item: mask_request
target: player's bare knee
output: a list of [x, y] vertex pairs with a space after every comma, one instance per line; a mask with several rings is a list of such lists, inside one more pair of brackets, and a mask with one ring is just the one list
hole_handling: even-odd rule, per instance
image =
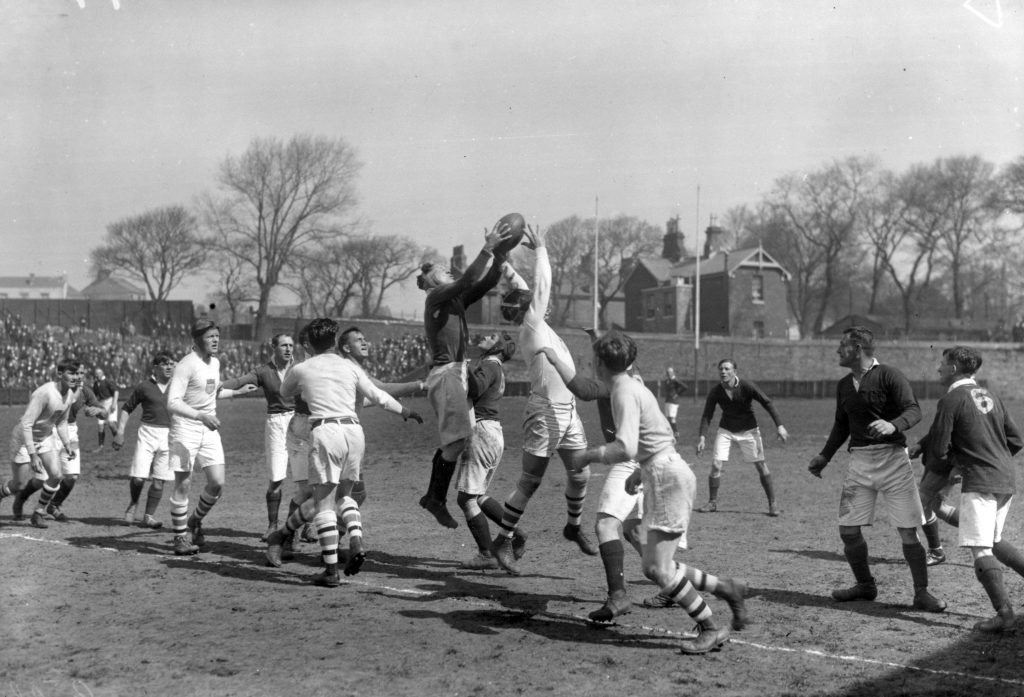
[[456, 462], [464, 449], [465, 445], [465, 440], [460, 440], [441, 447], [442, 457], [446, 462]]
[[764, 460], [752, 463], [753, 465], [760, 476], [766, 476], [770, 474], [770, 472]]
[[711, 468], [710, 477], [717, 479], [721, 477], [723, 468], [724, 462], [719, 460], [713, 460]]
[[519, 493], [530, 499], [540, 486], [542, 479], [541, 477], [524, 471], [520, 476], [516, 486]]
[[469, 518], [480, 512], [479, 503], [479, 498], [480, 497], [459, 491], [456, 500], [458, 506], [465, 514]]
[[595, 524], [595, 533], [601, 543], [617, 539], [622, 539], [622, 522], [617, 518], [608, 514], [598, 512]]

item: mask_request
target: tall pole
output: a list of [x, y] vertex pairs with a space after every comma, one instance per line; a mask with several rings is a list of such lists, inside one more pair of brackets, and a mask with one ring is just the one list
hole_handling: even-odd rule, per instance
[[599, 328], [599, 281], [598, 266], [599, 244], [599, 230], [598, 207], [599, 199], [595, 196], [594, 235], [593, 266], [593, 328], [596, 333]]
[[700, 185], [698, 184], [696, 192], [695, 235], [695, 252], [696, 262], [695, 266], [694, 325], [694, 388], [692, 394], [695, 402], [697, 398], [699, 373], [700, 329], [701, 303], [701, 266], [700, 231]]

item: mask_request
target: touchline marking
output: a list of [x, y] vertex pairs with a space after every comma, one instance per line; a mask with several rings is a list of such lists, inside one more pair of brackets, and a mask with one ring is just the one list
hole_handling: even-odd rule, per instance
[[[805, 655], [814, 657], [924, 673], [932, 675], [953, 677], [1018, 686], [1024, 686], [1024, 680], [1020, 680], [972, 674], [955, 671], [933, 669], [852, 655], [835, 654], [815, 649], [800, 649], [770, 645], [738, 639], [730, 634], [729, 642], [761, 650]], [[437, 592], [395, 587], [375, 582], [369, 582], [346, 578], [342, 585], [361, 586], [372, 590], [387, 591], [419, 597], [435, 596], [439, 599], [459, 599], [459, 597]], [[665, 634], [671, 636], [681, 636], [688, 633], [653, 626], [617, 623], [607, 626]], [[66, 546], [73, 546], [64, 540], [55, 540], [18, 533], [0, 532], [0, 538], [17, 538]], [[573, 614], [544, 611], [530, 614], [562, 620], [576, 620], [590, 623], [588, 618]], [[476, 598], [470, 599], [463, 598], [463, 602], [482, 607], [494, 607], [495, 603]], [[147, 556], [135, 551], [96, 546], [87, 549], [111, 552], [124, 552], [140, 556]], [[509, 613], [517, 612], [512, 608], [505, 608]], [[389, 565], [375, 561], [384, 567]], [[205, 561], [200, 557], [197, 561]]]

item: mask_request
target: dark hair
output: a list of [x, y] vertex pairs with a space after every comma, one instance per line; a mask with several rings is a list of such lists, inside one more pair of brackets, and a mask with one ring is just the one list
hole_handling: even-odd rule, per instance
[[353, 325], [344, 330], [339, 336], [337, 342], [339, 349], [348, 341], [349, 336], [355, 333], [362, 333], [362, 330], [358, 327]]
[[502, 316], [506, 321], [517, 324], [521, 322], [523, 317], [528, 310], [533, 299], [533, 292], [527, 289], [514, 289], [506, 293], [501, 300], [500, 311]]
[[190, 332], [191, 337], [195, 340], [201, 339], [204, 334], [212, 329], [218, 329], [217, 324], [211, 320], [207, 319], [197, 319], [192, 324]]
[[336, 339], [339, 326], [335, 320], [328, 318], [318, 318], [311, 321], [307, 327], [310, 345], [316, 353], [321, 353], [330, 349], [336, 344]]
[[83, 365], [81, 361], [75, 358], [69, 357], [65, 357], [58, 362], [56, 369], [58, 374], [66, 372], [78, 372]]
[[945, 360], [956, 367], [957, 373], [965, 375], [974, 375], [981, 366], [983, 362], [980, 352], [970, 347], [962, 346], [953, 346], [955, 347], [945, 349], [942, 355]]
[[873, 333], [865, 327], [861, 326], [853, 326], [844, 330], [843, 337], [847, 339], [855, 345], [859, 347], [865, 355], [872, 356], [874, 351], [874, 340]]
[[176, 362], [174, 356], [168, 351], [159, 351], [152, 357], [152, 365], [159, 366], [169, 364]]
[[738, 367], [736, 362], [731, 358], [722, 358], [717, 364], [717, 369], [721, 369], [722, 365], [726, 363], [731, 364], [734, 370]]
[[634, 341], [626, 334], [613, 329], [594, 342], [593, 347], [597, 360], [613, 373], [623, 373], [635, 362], [637, 354], [637, 347]]
[[422, 290], [427, 289], [426, 279], [434, 269], [434, 262], [424, 262], [420, 268], [420, 273], [416, 278], [417, 287]]
[[307, 322], [298, 332], [296, 337], [297, 341], [300, 345], [309, 343], [309, 325]]
[[287, 337], [291, 338], [292, 336], [290, 332], [282, 332], [274, 335], [271, 339], [271, 345], [274, 349], [278, 346], [278, 342], [284, 337]]

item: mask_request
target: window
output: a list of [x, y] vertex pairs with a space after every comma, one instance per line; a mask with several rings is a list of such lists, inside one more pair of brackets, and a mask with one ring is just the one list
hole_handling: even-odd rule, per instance
[[674, 303], [674, 296], [670, 293], [666, 293], [664, 300], [663, 307], [663, 315], [667, 317], [674, 316], [675, 312]]
[[753, 334], [754, 338], [760, 339], [765, 337], [765, 331], [764, 322], [758, 320], [753, 322]]
[[752, 301], [756, 303], [764, 303], [764, 277], [760, 274], [754, 274], [752, 277]]
[[656, 299], [653, 293], [650, 293], [645, 296], [646, 312], [647, 318], [654, 318], [655, 314], [655, 308], [657, 304]]

